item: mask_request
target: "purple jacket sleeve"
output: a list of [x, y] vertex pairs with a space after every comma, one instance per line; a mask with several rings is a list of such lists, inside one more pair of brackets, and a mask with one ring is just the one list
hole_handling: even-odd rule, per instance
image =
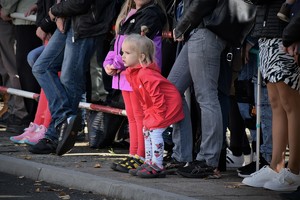
[[120, 70], [124, 70], [125, 68], [124, 64], [122, 60], [122, 56], [120, 55], [115, 55], [113, 62], [113, 66], [117, 69]]
[[113, 64], [114, 59], [115, 55], [115, 52], [113, 51], [109, 51], [103, 63], [103, 65], [104, 69], [106, 65], [110, 65]]

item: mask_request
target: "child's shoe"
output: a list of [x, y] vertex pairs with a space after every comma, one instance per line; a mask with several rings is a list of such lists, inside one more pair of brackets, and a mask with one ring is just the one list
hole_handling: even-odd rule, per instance
[[126, 162], [125, 163], [121, 163], [117, 164], [116, 169], [116, 170], [121, 172], [128, 173], [130, 169], [135, 169], [142, 165], [145, 162], [137, 156], [133, 156], [135, 157], [130, 157], [130, 159]]
[[135, 169], [131, 169], [129, 170], [129, 174], [131, 174], [133, 176], [137, 176], [137, 172], [140, 170], [147, 168], [149, 165], [148, 163], [145, 163]]
[[166, 172], [165, 168], [161, 168], [156, 165], [157, 164], [151, 164], [153, 165], [149, 165], [143, 169], [142, 169], [138, 171], [137, 172], [137, 176], [141, 177], [142, 178], [165, 178], [166, 176]]
[[279, 12], [277, 13], [277, 17], [283, 21], [288, 22], [290, 21], [290, 17], [289, 17], [291, 13], [291, 5], [286, 3], [283, 3], [281, 7]]
[[37, 144], [39, 141], [40, 140], [45, 137], [45, 132], [46, 134], [47, 129], [44, 125], [40, 125], [36, 130], [31, 137], [26, 138], [24, 141], [26, 144], [33, 145]]
[[31, 137], [32, 137], [32, 136], [34, 132], [39, 126], [36, 124], [32, 122], [31, 122], [29, 126], [29, 127], [24, 129], [24, 133], [20, 134], [22, 135], [14, 136], [10, 137], [10, 140], [15, 143], [22, 144], [26, 143], [25, 142], [25, 139]]
[[132, 158], [130, 157], [125, 157], [127, 158], [123, 158], [122, 160], [114, 162], [110, 165], [110, 168], [116, 171], [118, 171], [116, 168], [118, 164], [123, 164], [127, 162]]

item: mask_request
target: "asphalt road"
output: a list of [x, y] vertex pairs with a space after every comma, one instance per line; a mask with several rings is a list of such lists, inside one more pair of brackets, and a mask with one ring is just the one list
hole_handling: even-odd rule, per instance
[[45, 182], [37, 181], [32, 180], [25, 177], [18, 177], [8, 174], [0, 173], [0, 199], [7, 200], [49, 200], [63, 199], [80, 200], [117, 200], [111, 198], [105, 197], [102, 195], [95, 194], [88, 192], [80, 191], [51, 184]]

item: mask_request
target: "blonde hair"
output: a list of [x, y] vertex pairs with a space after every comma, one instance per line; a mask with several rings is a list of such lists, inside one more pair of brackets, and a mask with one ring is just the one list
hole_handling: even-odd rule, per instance
[[[119, 31], [121, 23], [125, 20], [127, 16], [131, 9], [135, 9], [136, 6], [134, 0], [126, 0], [122, 6], [121, 10], [116, 20], [115, 30], [117, 35]], [[165, 15], [167, 19], [167, 16], [164, 3], [163, 4], [162, 0], [150, 0], [155, 4], [156, 4], [162, 9], [165, 14]], [[163, 29], [165, 30], [166, 28], [166, 31], [169, 27], [168, 28], [168, 23], [166, 23]]]
[[145, 36], [144, 36], [137, 34], [130, 34], [124, 39], [123, 44], [127, 43], [128, 44], [132, 47], [132, 50], [136, 51], [139, 57], [143, 54], [144, 55], [144, 59], [142, 60], [140, 60], [140, 64], [149, 64], [155, 61], [155, 46], [152, 40]]

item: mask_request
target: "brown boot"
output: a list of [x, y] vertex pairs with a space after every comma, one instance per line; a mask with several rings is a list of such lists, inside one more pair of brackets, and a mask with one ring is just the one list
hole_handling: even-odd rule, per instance
[[3, 94], [2, 99], [3, 97], [3, 106], [0, 111], [0, 116], [1, 118], [3, 114], [8, 111], [8, 102], [10, 98], [10, 95], [6, 93], [7, 94]]

